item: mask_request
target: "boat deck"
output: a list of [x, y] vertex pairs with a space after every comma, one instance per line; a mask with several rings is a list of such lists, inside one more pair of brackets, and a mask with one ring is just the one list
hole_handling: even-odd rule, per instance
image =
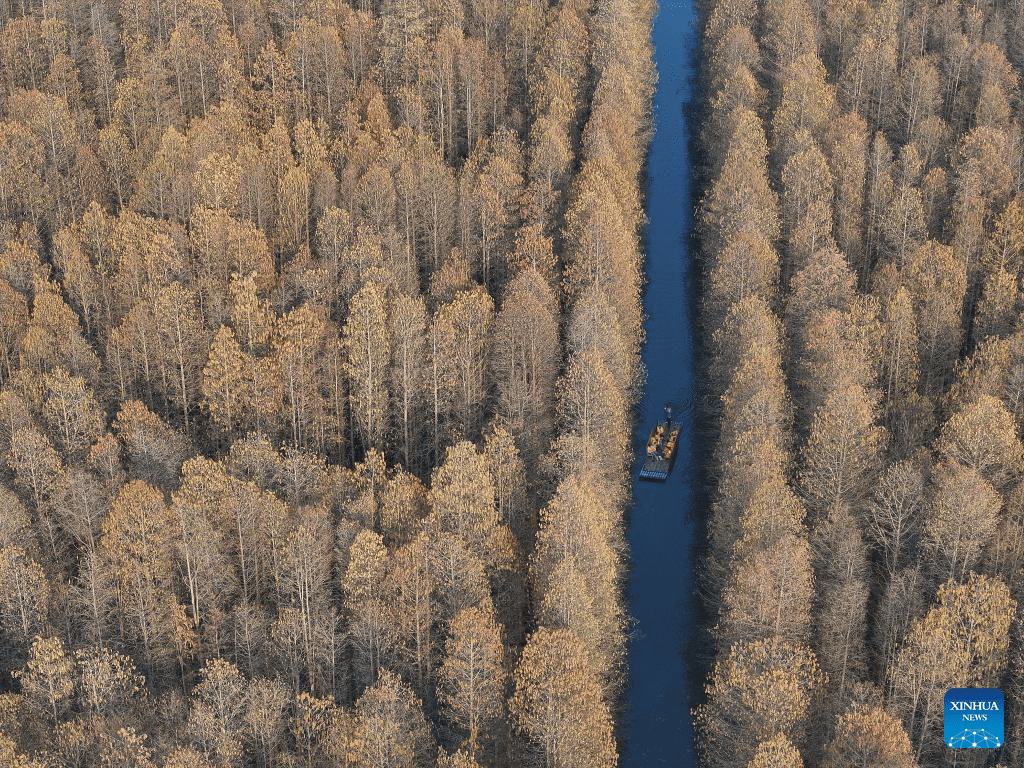
[[663, 481], [667, 479], [672, 470], [677, 452], [677, 448], [680, 426], [669, 421], [663, 421], [656, 424], [649, 438], [644, 462], [639, 473], [639, 480]]

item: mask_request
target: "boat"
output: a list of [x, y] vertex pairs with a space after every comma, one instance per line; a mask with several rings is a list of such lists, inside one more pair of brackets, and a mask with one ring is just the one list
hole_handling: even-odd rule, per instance
[[647, 441], [644, 462], [639, 474], [639, 479], [651, 481], [665, 481], [668, 477], [672, 470], [678, 450], [678, 442], [681, 426], [672, 422], [672, 404], [665, 404], [665, 419], [657, 423], [653, 428]]

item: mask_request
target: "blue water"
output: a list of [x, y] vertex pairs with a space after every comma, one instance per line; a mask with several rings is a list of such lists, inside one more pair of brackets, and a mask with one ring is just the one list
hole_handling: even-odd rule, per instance
[[701, 447], [693, 445], [694, 359], [694, 332], [690, 312], [695, 272], [688, 246], [692, 216], [688, 113], [686, 108], [693, 95], [697, 48], [695, 12], [692, 2], [662, 2], [652, 31], [659, 79], [654, 100], [655, 133], [648, 160], [646, 295], [646, 340], [643, 355], [647, 376], [637, 431], [636, 452], [639, 463], [650, 426], [662, 416], [664, 403], [673, 402], [677, 420], [682, 422], [679, 456], [673, 473], [665, 484], [638, 482], [634, 484], [634, 504], [630, 514], [631, 574], [627, 590], [630, 611], [637, 624], [630, 648], [622, 765], [626, 767], [696, 766], [690, 710], [698, 614], [694, 585], [694, 544], [704, 530], [696, 506], [697, 458]]

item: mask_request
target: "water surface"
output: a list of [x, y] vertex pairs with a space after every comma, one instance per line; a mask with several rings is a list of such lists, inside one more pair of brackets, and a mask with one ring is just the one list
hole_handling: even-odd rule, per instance
[[704, 531], [695, 509], [698, 447], [693, 440], [694, 363], [694, 334], [691, 312], [695, 269], [688, 249], [692, 217], [688, 108], [693, 89], [697, 38], [693, 2], [662, 2], [652, 30], [659, 79], [654, 100], [655, 133], [648, 160], [646, 295], [646, 340], [643, 355], [647, 376], [636, 440], [637, 461], [641, 460], [648, 432], [670, 400], [682, 425], [679, 456], [673, 473], [665, 484], [636, 482], [629, 526], [632, 566], [627, 592], [630, 612], [637, 623], [629, 654], [630, 679], [627, 688], [622, 765], [628, 768], [655, 766], [696, 767], [690, 714], [694, 656], [699, 616], [694, 591], [694, 544]]

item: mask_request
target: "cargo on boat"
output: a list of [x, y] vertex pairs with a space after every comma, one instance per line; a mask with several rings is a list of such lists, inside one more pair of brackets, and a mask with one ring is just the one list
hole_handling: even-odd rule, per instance
[[638, 477], [643, 480], [660, 481], [666, 480], [672, 470], [677, 453], [680, 425], [672, 423], [671, 405], [665, 405], [666, 416], [664, 420], [657, 423], [652, 430], [647, 442], [644, 462]]

